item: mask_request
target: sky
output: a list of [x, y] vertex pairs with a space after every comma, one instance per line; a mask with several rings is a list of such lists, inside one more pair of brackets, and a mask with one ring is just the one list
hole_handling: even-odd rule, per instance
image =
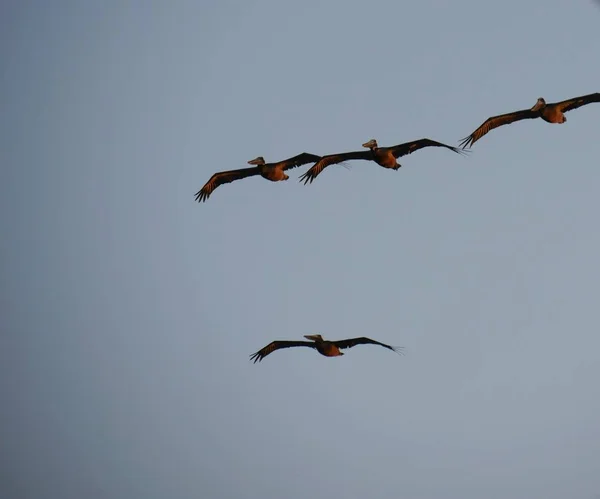
[[[403, 168], [393, 172], [363, 161], [328, 168], [309, 186], [297, 182], [306, 167], [291, 170], [288, 182], [271, 183], [257, 176], [219, 187], [205, 204], [195, 203], [194, 195], [214, 172], [244, 167], [256, 155], [273, 162], [304, 152], [320, 155], [355, 150], [372, 137], [387, 146], [425, 137], [455, 145], [488, 117], [532, 106], [541, 95], [551, 102], [600, 91], [600, 7], [592, 0], [420, 1], [179, 1], [79, 2], [4, 1], [0, 6], [0, 232], [0, 401], [0, 497], [8, 499], [327, 498], [596, 499], [600, 494], [600, 337], [598, 333], [600, 171], [599, 104], [570, 111], [563, 126], [532, 119], [495, 130], [477, 142], [468, 158], [432, 147], [400, 159]], [[248, 356], [275, 339], [295, 340], [316, 332], [331, 340], [363, 336], [406, 348], [404, 357], [375, 346], [357, 346], [336, 359], [306, 349], [281, 350], [254, 365]]]

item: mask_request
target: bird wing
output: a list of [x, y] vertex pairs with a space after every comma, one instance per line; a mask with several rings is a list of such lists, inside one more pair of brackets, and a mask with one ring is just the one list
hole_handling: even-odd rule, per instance
[[522, 110], [488, 118], [486, 121], [469, 136], [462, 139], [459, 145], [462, 148], [471, 147], [478, 140], [490, 131], [495, 128], [521, 120], [537, 118], [540, 114], [538, 112], [529, 110]]
[[385, 344], [379, 342], [366, 337], [360, 337], [358, 338], [353, 338], [344, 340], [334, 341], [332, 342], [340, 348], [342, 349], [347, 348], [351, 348], [357, 345], [362, 344], [373, 344], [381, 346], [401, 354], [403, 347], [396, 347]]
[[298, 167], [308, 163], [315, 163], [319, 161], [322, 157], [316, 155], [304, 152], [298, 155], [288, 159], [278, 162], [277, 165], [283, 170], [289, 170], [287, 169]]
[[600, 93], [594, 93], [583, 96], [577, 97], [563, 101], [553, 104], [559, 106], [561, 112], [566, 112], [580, 107], [587, 104], [595, 102], [600, 102]]
[[258, 351], [250, 356], [250, 360], [254, 360], [254, 363], [259, 362], [265, 357], [274, 351], [279, 349], [302, 346], [314, 348], [316, 344], [314, 342], [302, 341], [291, 341], [277, 340], [272, 342]]
[[259, 167], [252, 167], [250, 168], [245, 168], [215, 173], [196, 195], [196, 201], [201, 202], [206, 201], [211, 194], [218, 186], [251, 176], [259, 174]]
[[463, 150], [449, 145], [426, 138], [425, 138], [397, 145], [390, 147], [395, 158], [410, 154], [420, 149], [427, 147], [443, 147], [451, 150], [457, 153], [462, 154], [466, 154]]
[[324, 156], [304, 174], [300, 178], [300, 182], [304, 181], [304, 185], [308, 182], [312, 183], [312, 182], [327, 166], [340, 163], [349, 160], [372, 160], [373, 156], [371, 150], [367, 150], [363, 151], [358, 151], [328, 155]]

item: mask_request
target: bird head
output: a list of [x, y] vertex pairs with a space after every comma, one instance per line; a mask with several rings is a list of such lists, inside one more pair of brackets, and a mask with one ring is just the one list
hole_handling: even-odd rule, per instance
[[265, 163], [264, 157], [260, 156], [252, 160], [248, 161], [248, 164], [255, 165], [264, 165]]
[[374, 149], [378, 147], [378, 144], [376, 140], [374, 139], [372, 139], [367, 142], [363, 144], [362, 143], [362, 147], [368, 148], [370, 149]]
[[531, 108], [532, 111], [536, 111], [546, 106], [546, 102], [544, 98], [543, 97], [539, 97], [537, 100], [536, 104]]

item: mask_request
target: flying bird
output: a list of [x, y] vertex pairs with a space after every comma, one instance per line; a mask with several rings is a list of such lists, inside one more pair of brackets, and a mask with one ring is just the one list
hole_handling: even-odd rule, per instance
[[373, 139], [361, 145], [369, 150], [365, 151], [358, 151], [328, 155], [324, 156], [305, 173], [300, 178], [301, 183], [304, 179], [304, 184], [310, 183], [328, 166], [341, 163], [348, 160], [362, 160], [373, 161], [382, 167], [395, 170], [399, 169], [402, 166], [397, 162], [397, 158], [410, 154], [420, 149], [427, 147], [443, 147], [461, 154], [465, 151], [449, 145], [426, 138], [389, 147], [379, 147], [377, 141]]
[[559, 102], [547, 104], [544, 98], [538, 98], [536, 104], [530, 109], [522, 110], [509, 113], [488, 118], [485, 122], [470, 135], [461, 140], [460, 145], [463, 149], [472, 145], [493, 129], [505, 125], [522, 120], [540, 118], [549, 123], [563, 124], [567, 119], [563, 113], [594, 102], [600, 102], [600, 93], [594, 93], [583, 96], [577, 97]]
[[291, 158], [274, 163], [266, 163], [263, 157], [261, 156], [249, 161], [248, 164], [255, 165], [254, 167], [220, 172], [214, 174], [203, 187], [195, 196], [196, 201], [203, 202], [207, 200], [211, 194], [218, 186], [251, 176], [260, 175], [264, 178], [274, 182], [279, 181], [288, 180], [289, 176], [284, 173], [288, 169], [319, 161], [321, 157], [305, 152]]
[[304, 337], [312, 341], [293, 341], [277, 340], [272, 342], [257, 352], [251, 355], [249, 358], [255, 362], [260, 361], [265, 357], [274, 351], [280, 349], [294, 347], [308, 347], [316, 349], [322, 355], [328, 357], [334, 357], [344, 355], [339, 349], [350, 348], [360, 344], [372, 344], [381, 346], [401, 354], [402, 354], [403, 347], [395, 347], [387, 345], [365, 337], [356, 338], [334, 341], [330, 341], [324, 340], [320, 334], [304, 335]]

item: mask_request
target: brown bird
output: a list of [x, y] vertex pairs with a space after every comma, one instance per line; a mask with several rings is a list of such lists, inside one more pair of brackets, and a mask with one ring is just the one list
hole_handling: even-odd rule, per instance
[[563, 113], [594, 102], [600, 102], [600, 92], [578, 97], [559, 102], [547, 104], [543, 97], [538, 98], [536, 104], [530, 109], [522, 110], [488, 118], [485, 122], [470, 135], [461, 140], [459, 145], [463, 148], [470, 147], [483, 136], [493, 129], [505, 125], [518, 121], [526, 119], [542, 118], [546, 122], [551, 123], [562, 124], [568, 120]]
[[279, 349], [302, 346], [316, 349], [322, 355], [328, 357], [332, 357], [344, 355], [339, 349], [349, 348], [361, 344], [373, 344], [381, 346], [401, 354], [402, 354], [403, 347], [395, 347], [387, 345], [365, 337], [354, 338], [345, 340], [331, 341], [324, 340], [320, 334], [304, 335], [304, 337], [312, 341], [290, 341], [280, 340], [274, 341], [250, 356], [254, 363], [261, 360], [274, 351]]
[[247, 164], [256, 165], [255, 167], [226, 171], [215, 173], [196, 195], [196, 201], [201, 202], [207, 200], [211, 194], [218, 186], [251, 176], [260, 175], [264, 178], [274, 182], [279, 181], [288, 180], [289, 176], [284, 173], [288, 169], [319, 161], [322, 157], [307, 153], [302, 153], [291, 158], [274, 163], [266, 163], [262, 155], [250, 161]]
[[334, 164], [338, 164], [348, 160], [366, 160], [375, 162], [382, 167], [395, 170], [399, 169], [402, 166], [397, 162], [397, 158], [409, 154], [426, 147], [444, 147], [462, 155], [463, 150], [426, 138], [417, 140], [389, 147], [379, 147], [376, 140], [373, 139], [361, 145], [369, 150], [366, 151], [358, 151], [328, 155], [324, 156], [304, 174], [300, 178], [301, 183], [304, 179], [304, 184], [311, 182], [328, 166]]

